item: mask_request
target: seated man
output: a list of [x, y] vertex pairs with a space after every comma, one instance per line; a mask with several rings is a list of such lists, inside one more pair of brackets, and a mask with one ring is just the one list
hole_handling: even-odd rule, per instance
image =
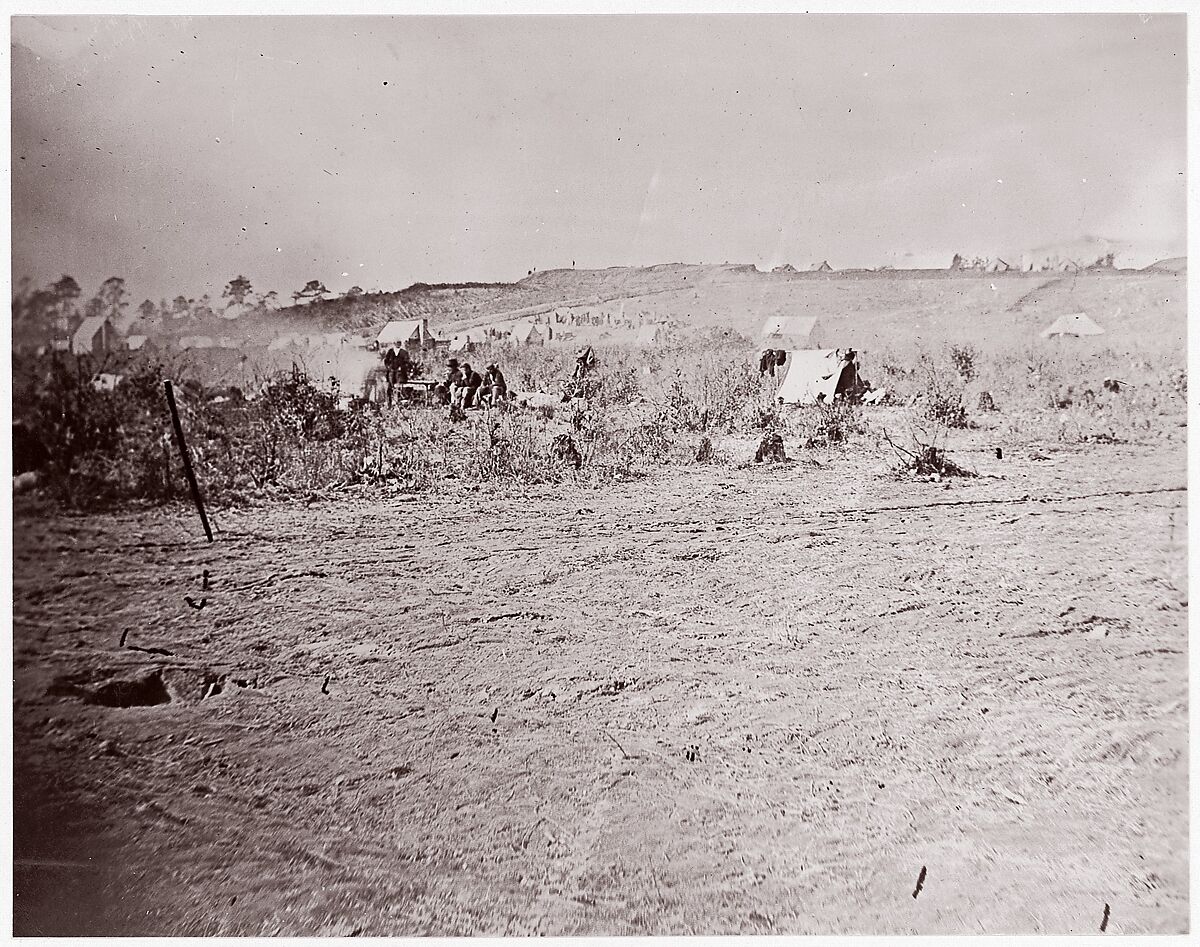
[[487, 366], [484, 382], [484, 390], [489, 403], [493, 406], [502, 401], [507, 400], [508, 392], [505, 378], [496, 364]]
[[483, 384], [483, 378], [481, 374], [473, 369], [469, 365], [464, 363], [462, 367], [463, 380], [461, 384], [461, 407], [466, 408], [478, 406], [478, 396]]
[[448, 405], [452, 403], [455, 397], [457, 389], [462, 383], [462, 374], [457, 359], [451, 358], [447, 364], [447, 374], [445, 380], [439, 383], [435, 389], [435, 397], [439, 404]]

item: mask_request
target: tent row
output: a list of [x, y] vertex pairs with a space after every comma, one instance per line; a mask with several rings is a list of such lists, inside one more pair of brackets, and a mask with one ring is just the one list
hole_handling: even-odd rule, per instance
[[482, 327], [457, 333], [448, 340], [438, 338], [429, 330], [428, 319], [406, 321], [392, 321], [386, 324], [377, 336], [377, 347], [382, 350], [394, 345], [416, 351], [443, 346], [454, 352], [467, 350], [478, 345], [494, 343], [509, 343], [522, 346], [543, 345], [553, 337], [553, 327], [533, 322], [519, 322], [506, 331], [491, 327]]

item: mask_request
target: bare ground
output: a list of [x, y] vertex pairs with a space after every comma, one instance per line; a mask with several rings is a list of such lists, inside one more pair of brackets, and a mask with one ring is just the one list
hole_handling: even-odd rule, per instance
[[[850, 454], [823, 467], [695, 468], [600, 492], [570, 489], [410, 500], [369, 496], [222, 513], [217, 543], [207, 546], [187, 509], [76, 518], [17, 517], [15, 537], [16, 933], [186, 934], [945, 933], [1096, 932], [1135, 933], [1188, 929], [1185, 450], [1165, 445], [975, 458], [987, 477], [953, 484], [897, 483]], [[103, 683], [143, 675], [141, 689], [103, 688]]]

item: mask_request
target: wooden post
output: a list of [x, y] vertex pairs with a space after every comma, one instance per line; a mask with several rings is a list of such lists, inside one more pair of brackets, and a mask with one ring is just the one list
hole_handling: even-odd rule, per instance
[[168, 403], [170, 410], [175, 434], [192, 497], [198, 511], [208, 542], [213, 543], [213, 534], [206, 515], [198, 484], [196, 480], [187, 448], [174, 396], [172, 382], [167, 379], [164, 383]]

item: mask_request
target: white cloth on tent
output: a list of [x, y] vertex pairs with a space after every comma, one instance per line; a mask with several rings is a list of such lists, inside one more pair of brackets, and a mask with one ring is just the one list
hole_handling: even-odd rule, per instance
[[788, 353], [786, 374], [776, 396], [783, 404], [813, 404], [821, 400], [829, 402], [833, 399], [844, 362], [839, 350], [796, 350]]

